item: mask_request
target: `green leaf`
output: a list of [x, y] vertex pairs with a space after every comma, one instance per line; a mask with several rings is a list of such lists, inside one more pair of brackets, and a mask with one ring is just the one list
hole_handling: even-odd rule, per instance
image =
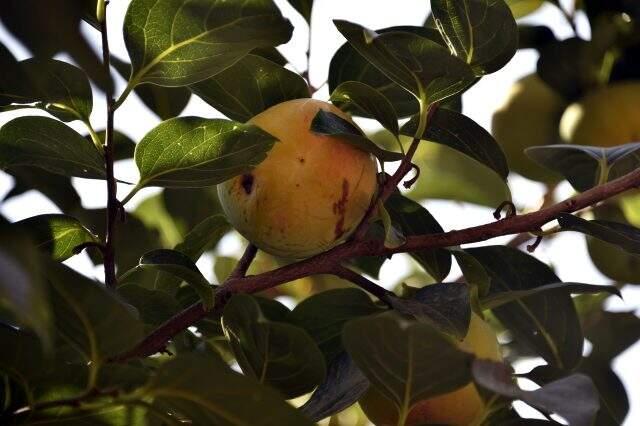
[[288, 321], [305, 329], [318, 345], [329, 365], [337, 355], [343, 351], [341, 335], [344, 324], [355, 318], [364, 317], [383, 312], [384, 309], [375, 305], [367, 294], [361, 290], [352, 288], [330, 290], [322, 292], [307, 298], [300, 302], [291, 313]]
[[459, 57], [471, 65], [477, 76], [495, 72], [503, 67], [515, 55], [518, 44], [518, 36], [517, 25], [509, 7], [503, 0], [465, 0], [461, 1], [443, 0], [431, 0], [431, 7], [438, 28], [452, 51]]
[[210, 105], [232, 120], [244, 122], [272, 106], [288, 100], [309, 97], [309, 89], [304, 79], [299, 75], [263, 57], [249, 54], [230, 67], [214, 76], [190, 86], [192, 91]]
[[132, 64], [131, 87], [143, 82], [172, 87], [189, 85], [213, 76], [231, 66], [255, 48], [275, 46], [287, 42], [291, 37], [292, 25], [282, 17], [277, 7], [269, 0], [230, 1], [188, 0], [163, 0], [152, 2], [145, 0], [134, 0], [129, 4], [124, 23], [124, 39]]
[[[493, 170], [499, 176], [505, 181], [509, 171], [504, 153], [491, 134], [471, 119], [462, 114], [443, 108], [438, 108], [432, 116], [421, 139], [445, 145], [460, 152]], [[408, 136], [414, 136], [418, 127], [418, 117], [415, 116], [400, 129], [401, 134]]]
[[399, 136], [399, 129], [398, 120], [393, 106], [389, 100], [378, 90], [364, 83], [356, 81], [348, 81], [342, 83], [332, 91], [330, 101], [344, 111], [357, 115], [371, 116], [377, 120], [381, 125], [395, 136]]
[[52, 341], [51, 334], [51, 310], [48, 298], [48, 291], [42, 279], [40, 262], [38, 253], [32, 241], [25, 235], [17, 230], [10, 227], [1, 227], [0, 232], [0, 292], [0, 307], [9, 310], [18, 325], [33, 330], [42, 341], [45, 348], [50, 349]]
[[313, 6], [314, 0], [287, 0], [293, 6], [295, 10], [299, 12], [307, 22], [310, 26], [311, 22], [311, 17]]
[[369, 381], [356, 365], [351, 357], [348, 353], [342, 352], [329, 364], [326, 379], [314, 392], [306, 403], [300, 407], [300, 411], [312, 420], [316, 422], [340, 412], [352, 405], [366, 392], [370, 385]]
[[143, 326], [131, 308], [112, 292], [106, 289], [104, 285], [86, 278], [63, 264], [47, 261], [46, 274], [49, 284], [56, 329], [59, 335], [71, 346], [82, 354], [87, 361], [91, 361], [91, 368], [96, 368], [110, 357], [124, 352], [140, 342], [143, 336]]
[[543, 285], [539, 287], [524, 290], [516, 290], [494, 293], [480, 300], [481, 304], [484, 309], [493, 309], [515, 301], [548, 291], [561, 289], [570, 294], [595, 294], [605, 292], [622, 297], [618, 288], [612, 285], [596, 285], [580, 283], [561, 282]]
[[477, 286], [478, 294], [480, 296], [484, 296], [489, 293], [490, 287], [491, 279], [482, 265], [478, 260], [461, 249], [457, 248], [449, 248], [450, 251], [455, 258], [467, 283], [473, 286]]
[[528, 156], [541, 165], [564, 176], [577, 191], [585, 191], [593, 187], [622, 176], [640, 167], [640, 143], [632, 143], [609, 148], [574, 145], [553, 145], [534, 147], [529, 148], [525, 151]]
[[136, 147], [135, 160], [140, 172], [140, 181], [137, 186], [194, 187], [215, 185], [247, 171], [261, 162], [276, 141], [274, 137], [255, 126], [243, 124], [227, 120], [190, 117], [180, 117], [163, 122], [150, 131]]
[[45, 358], [42, 349], [41, 341], [36, 336], [29, 333], [0, 322], [0, 342], [2, 342], [3, 349], [0, 353], [0, 371], [18, 382], [27, 391], [32, 380], [36, 378], [42, 373], [46, 366], [44, 362]]
[[593, 56], [593, 47], [592, 42], [576, 37], [546, 44], [540, 51], [540, 55], [537, 64], [537, 72], [543, 81], [569, 101], [577, 101], [592, 88], [598, 84], [597, 77], [601, 71]]
[[75, 218], [60, 214], [45, 214], [31, 217], [17, 222], [14, 224], [32, 237], [38, 248], [51, 255], [52, 259], [56, 261], [63, 261], [78, 253], [77, 247], [87, 243], [99, 243], [99, 238], [86, 228]]
[[139, 264], [136, 269], [143, 270], [148, 269], [165, 272], [185, 281], [194, 288], [202, 300], [205, 309], [209, 309], [213, 307], [214, 301], [214, 288], [205, 278], [192, 260], [188, 256], [181, 252], [175, 250], [163, 249], [158, 249], [145, 253], [140, 259]]
[[5, 97], [4, 93], [7, 93], [15, 84], [15, 76], [19, 74], [19, 67], [18, 62], [8, 48], [4, 44], [0, 43], [0, 67], [3, 71], [0, 75], [0, 107], [11, 103], [11, 98]]
[[632, 254], [640, 255], [640, 229], [623, 223], [619, 223], [610, 221], [596, 220], [589, 221], [570, 214], [563, 214], [558, 216], [558, 222], [563, 230], [572, 231], [583, 233], [619, 247]]
[[[203, 253], [213, 248], [220, 240], [231, 228], [223, 215], [214, 215], [204, 220], [196, 226], [184, 237], [183, 241], [177, 244], [174, 248], [175, 251], [182, 253], [188, 257], [192, 262], [196, 263]], [[170, 294], [174, 294], [181, 282], [180, 278], [172, 275], [160, 274], [156, 279], [154, 286], [155, 289], [162, 290]]]
[[[354, 320], [345, 325], [343, 336], [344, 345], [358, 366], [376, 389], [396, 405], [400, 418], [404, 418], [415, 403], [433, 396], [452, 391], [468, 383], [471, 379], [470, 362], [474, 356], [458, 349], [453, 341], [424, 322], [409, 321], [392, 312]], [[380, 336], [384, 336], [384, 345], [380, 344]]]
[[412, 94], [422, 102], [429, 104], [443, 100], [466, 89], [476, 80], [471, 68], [461, 60], [454, 56], [438, 43], [414, 33], [397, 31], [378, 33], [356, 24], [336, 19], [334, 23], [342, 34], [356, 50], [390, 79]]
[[397, 311], [421, 321], [425, 321], [431, 326], [444, 333], [461, 340], [467, 335], [471, 317], [469, 288], [466, 284], [452, 283], [437, 283], [420, 288], [409, 298], [390, 297], [391, 306]]
[[244, 373], [264, 384], [268, 384], [278, 390], [288, 399], [297, 397], [309, 392], [324, 380], [326, 371], [323, 357], [315, 342], [302, 328], [283, 322], [269, 320], [263, 313], [262, 309], [255, 299], [247, 295], [234, 295], [225, 306], [222, 319], [222, 325], [238, 362]]
[[[133, 158], [136, 144], [130, 137], [120, 131], [114, 130], [113, 135], [114, 161], [118, 161]], [[106, 139], [106, 130], [95, 131], [99, 139], [103, 144]], [[86, 135], [84, 138], [93, 143], [90, 135]]]
[[[151, 84], [137, 86], [134, 90], [136, 94], [145, 105], [162, 120], [166, 120], [180, 115], [190, 101], [191, 93], [187, 88], [181, 87], [164, 87]], [[125, 79], [129, 79], [131, 72], [131, 65], [127, 62], [112, 56], [111, 63], [120, 75]]]
[[277, 392], [259, 384], [255, 380], [232, 371], [222, 360], [214, 356], [194, 353], [180, 355], [163, 364], [147, 387], [149, 394], [154, 397], [154, 405], [168, 408], [188, 418], [196, 425], [214, 425], [226, 426], [249, 425], [261, 426], [274, 425], [289, 425], [312, 426], [311, 422], [281, 398]]
[[[443, 233], [444, 231], [435, 218], [423, 207], [418, 203], [403, 196], [397, 192], [390, 196], [385, 205], [392, 220], [399, 228], [404, 236], [421, 235]], [[451, 255], [446, 249], [433, 249], [431, 250], [422, 250], [409, 253], [436, 281], [442, 281], [449, 274], [451, 267]]]
[[67, 177], [47, 172], [41, 169], [37, 169], [28, 167], [17, 167], [4, 171], [14, 178], [14, 186], [5, 196], [3, 201], [22, 194], [32, 189], [38, 191], [48, 198], [62, 211], [66, 213], [81, 208], [81, 202], [80, 197], [71, 183], [71, 179]]
[[497, 394], [513, 399], [518, 399], [548, 414], [556, 413], [566, 420], [570, 425], [585, 426], [594, 424], [595, 417], [599, 408], [598, 392], [590, 378], [582, 374], [574, 374], [548, 384], [534, 391], [523, 391], [515, 383], [512, 377], [512, 371], [510, 367], [502, 363], [476, 359], [473, 363], [472, 371], [475, 382], [479, 385]]
[[63, 121], [69, 121], [80, 120], [88, 123], [93, 106], [92, 93], [88, 78], [82, 70], [65, 62], [52, 59], [45, 59], [31, 58], [20, 62], [12, 85], [3, 89], [0, 94], [0, 98], [5, 98], [13, 105], [28, 107], [35, 106], [45, 110]]
[[11, 168], [18, 166], [28, 166], [37, 167], [53, 173], [69, 176], [74, 176], [86, 178], [102, 179], [106, 176], [103, 158], [94, 145], [89, 142], [71, 128], [56, 120], [46, 117], [26, 116], [14, 119], [0, 128], [0, 169]]
[[[570, 295], [566, 290], [558, 289], [527, 297], [499, 307], [492, 311], [496, 316], [514, 335], [515, 340], [526, 346], [545, 359], [551, 365], [564, 369], [571, 369], [578, 363], [581, 357], [584, 340], [576, 311]], [[485, 247], [465, 249], [467, 253], [475, 257], [483, 266], [491, 278], [490, 296], [501, 292], [529, 290], [561, 281], [546, 264], [516, 249], [502, 246], [485, 246]]]
[[515, 19], [519, 19], [532, 13], [541, 7], [545, 2], [545, 0], [505, 0], [510, 9]]
[[617, 426], [623, 424], [630, 407], [628, 395], [623, 383], [608, 363], [602, 363], [590, 357], [582, 360], [578, 371], [587, 376], [593, 381], [600, 398], [600, 409], [597, 414], [595, 424], [599, 426]]
[[334, 113], [325, 111], [320, 109], [315, 116], [311, 124], [311, 131], [319, 134], [339, 137], [355, 147], [373, 155], [381, 162], [390, 162], [399, 161], [403, 158], [403, 154], [386, 150], [381, 148], [365, 136], [360, 129], [353, 124]]
[[160, 325], [180, 311], [180, 306], [176, 298], [160, 290], [151, 290], [135, 284], [125, 284], [118, 287], [118, 293], [122, 296], [125, 301], [133, 306], [138, 310], [141, 319], [146, 325], [156, 326]]
[[[359, 53], [348, 41], [338, 49], [332, 58], [330, 63], [328, 83], [330, 92], [334, 92], [340, 84], [350, 81], [357, 81], [368, 85], [377, 90], [390, 101], [399, 117], [405, 117], [419, 112], [418, 100], [411, 94], [395, 83]], [[413, 33], [429, 39], [446, 47], [438, 31], [430, 28], [406, 26], [398, 26], [376, 30], [378, 34], [400, 31]], [[367, 114], [361, 110], [356, 114]], [[371, 119], [368, 115], [363, 115]]]

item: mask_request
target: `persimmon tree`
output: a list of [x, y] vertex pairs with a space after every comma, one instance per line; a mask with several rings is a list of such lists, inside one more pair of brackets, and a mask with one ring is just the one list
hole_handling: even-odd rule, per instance
[[[607, 312], [605, 301], [640, 281], [640, 221], [637, 190], [640, 183], [640, 101], [632, 96], [640, 85], [640, 9], [634, 0], [576, 2], [574, 11], [553, 0], [575, 33], [576, 13], [586, 13], [593, 36], [557, 40], [551, 27], [524, 25], [517, 20], [543, 5], [544, 0], [432, 0], [425, 25], [369, 29], [357, 22], [333, 21], [345, 42], [332, 56], [327, 84], [335, 113], [321, 107], [296, 137], [345, 144], [375, 158], [378, 173], [369, 204], [352, 230], [339, 227], [334, 244], [306, 254], [279, 250], [292, 258], [273, 257], [263, 237], [244, 242], [244, 253], [237, 258], [220, 255], [216, 248], [223, 236], [236, 233], [222, 209], [216, 188], [235, 180], [251, 189], [253, 174], [281, 141], [252, 119], [266, 110], [292, 100], [319, 96], [305, 73], [294, 73], [277, 47], [290, 41], [293, 27], [271, 0], [129, 0], [122, 34], [129, 58], [117, 58], [110, 50], [109, 0], [3, 0], [0, 4], [1, 23], [34, 57], [20, 61], [0, 43], [0, 111], [45, 111], [10, 119], [0, 129], [0, 166], [14, 181], [6, 200], [30, 190], [39, 191], [59, 208], [60, 214], [40, 214], [15, 222], [0, 218], [0, 369], [3, 424], [214, 425], [308, 425], [331, 418], [331, 424], [365, 424], [361, 409], [377, 424], [442, 424], [505, 425], [529, 424], [620, 425], [630, 408], [625, 390], [610, 362], [640, 338], [640, 320], [631, 312]], [[505, 108], [495, 114], [492, 134], [462, 112], [462, 94], [488, 74], [499, 73], [520, 49], [538, 49], [537, 73], [524, 79]], [[533, 256], [541, 242], [564, 232], [584, 233], [594, 265], [612, 281], [610, 285], [562, 281], [550, 266]], [[447, 217], [433, 217], [422, 202], [436, 197], [495, 208], [494, 218], [477, 217], [477, 226], [452, 231]], [[135, 95], [163, 121], [138, 141], [131, 140], [117, 118], [119, 108]], [[508, 179], [514, 172], [543, 183], [548, 191], [539, 210], [522, 212], [512, 201]], [[106, 209], [85, 209], [72, 177], [101, 180], [107, 188]], [[414, 275], [412, 282], [380, 283], [380, 269], [393, 255], [410, 257]], [[84, 251], [105, 270], [103, 283], [86, 277], [63, 262]], [[192, 96], [198, 96], [227, 119], [180, 116]], [[133, 158], [140, 174], [137, 183], [122, 182], [114, 163]], [[96, 93], [105, 94], [106, 129], [93, 128], [92, 114]], [[311, 33], [312, 0], [289, 0]], [[541, 412], [547, 420], [522, 419], [512, 406], [517, 399]], [[214, 256], [216, 282], [210, 283], [195, 263], [204, 255]], [[594, 125], [619, 104], [623, 112], [611, 129]], [[278, 190], [282, 203], [266, 204], [281, 215], [300, 214]], [[164, 188], [132, 209], [128, 203], [146, 187]], [[300, 190], [308, 204], [331, 173]], [[511, 365], [533, 356], [541, 365], [516, 375]], [[362, 118], [374, 119], [380, 131], [366, 133], [353, 123]], [[81, 28], [86, 22], [101, 41], [98, 55]], [[556, 185], [566, 179], [575, 193], [567, 199], [557, 198]], [[540, 387], [534, 391], [520, 389], [517, 378], [528, 378]], [[500, 236], [514, 236], [506, 245], [478, 244]], [[250, 235], [258, 229], [250, 220], [240, 231]], [[117, 183], [130, 184], [129, 193], [117, 194]], [[116, 90], [115, 75], [127, 80], [125, 88]], [[280, 302], [281, 295], [295, 300], [293, 309]], [[83, 125], [84, 134], [67, 125]]]

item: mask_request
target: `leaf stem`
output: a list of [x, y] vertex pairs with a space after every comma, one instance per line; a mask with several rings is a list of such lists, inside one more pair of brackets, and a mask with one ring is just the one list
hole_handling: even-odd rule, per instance
[[333, 275], [351, 282], [366, 291], [372, 294], [382, 301], [388, 304], [388, 297], [393, 294], [393, 293], [378, 285], [352, 270], [341, 265], [337, 265], [332, 272]]
[[[116, 279], [115, 256], [115, 243], [116, 221], [121, 205], [117, 199], [117, 187], [114, 172], [114, 113], [115, 111], [112, 85], [110, 84], [106, 94], [107, 110], [107, 122], [104, 145], [104, 153], [107, 177], [107, 216], [104, 257], [105, 283], [107, 287], [112, 289], [116, 287], [117, 283]], [[108, 76], [110, 73], [110, 56], [107, 27], [107, 11], [108, 1], [105, 1], [100, 25], [102, 42], [103, 65]]]
[[127, 204], [137, 193], [141, 188], [139, 185], [136, 185], [125, 197], [120, 203], [123, 206]]

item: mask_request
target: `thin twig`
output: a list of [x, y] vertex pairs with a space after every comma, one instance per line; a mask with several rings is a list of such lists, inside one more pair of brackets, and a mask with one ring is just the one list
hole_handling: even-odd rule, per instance
[[257, 253], [258, 249], [253, 243], [249, 243], [244, 252], [242, 256], [238, 262], [235, 268], [229, 276], [229, 279], [237, 278], [241, 278], [245, 276], [247, 271], [255, 257]]
[[312, 275], [334, 273], [336, 266], [349, 259], [361, 256], [377, 256], [428, 249], [449, 247], [488, 240], [496, 237], [537, 231], [545, 224], [557, 219], [561, 213], [573, 213], [629, 190], [640, 187], [640, 168], [622, 177], [535, 212], [513, 216], [503, 220], [459, 230], [434, 234], [407, 236], [406, 241], [403, 245], [393, 248], [386, 248], [383, 242], [377, 240], [349, 241], [330, 250], [315, 256], [265, 273], [228, 280], [224, 285], [225, 292], [220, 294], [215, 307], [212, 312], [206, 312], [199, 302], [187, 308], [157, 328], [134, 349], [117, 357], [117, 361], [152, 355], [165, 346], [173, 336], [213, 312], [218, 312], [222, 309], [224, 302], [230, 295], [239, 293], [250, 294], [260, 292], [297, 279]]
[[378, 285], [361, 275], [342, 265], [337, 265], [331, 274], [351, 282], [359, 287], [375, 296], [387, 304], [388, 296], [393, 293]]
[[[116, 180], [114, 174], [114, 101], [114, 95], [113, 90], [110, 85], [106, 92], [107, 112], [107, 123], [105, 135], [104, 157], [105, 157], [107, 188], [107, 212], [104, 257], [105, 283], [108, 288], [115, 288], [117, 283], [116, 279], [115, 256], [115, 244], [116, 220], [118, 216], [120, 205], [117, 199], [117, 191]], [[102, 50], [103, 56], [103, 65], [107, 74], [110, 75], [110, 54], [107, 29], [107, 16], [106, 9], [109, 2], [105, 2], [104, 8], [105, 8], [101, 23]]]

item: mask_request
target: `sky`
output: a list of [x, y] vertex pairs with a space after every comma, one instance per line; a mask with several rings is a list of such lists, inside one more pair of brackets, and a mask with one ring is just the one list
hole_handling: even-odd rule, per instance
[[[326, 81], [330, 58], [344, 40], [332, 24], [332, 19], [346, 19], [374, 29], [398, 25], [422, 25], [429, 9], [429, 0], [315, 0], [312, 21], [310, 75], [312, 86], [319, 87]], [[504, 102], [510, 87], [516, 80], [534, 71], [538, 54], [530, 49], [518, 52], [505, 68], [484, 78], [464, 95], [464, 113], [490, 131], [492, 113]], [[543, 242], [534, 255], [552, 265], [560, 278], [566, 281], [606, 284], [611, 282], [598, 272], [590, 262], [583, 236], [571, 233], [563, 233], [549, 242]], [[490, 209], [446, 201], [435, 200], [423, 203], [447, 231], [493, 221]], [[637, 361], [640, 357], [640, 342], [616, 359], [614, 369], [620, 376], [628, 391], [631, 407], [625, 425], [640, 424], [640, 367]], [[149, 111], [136, 96], [130, 96], [116, 114], [116, 127], [137, 142], [160, 121]], [[306, 69], [307, 26], [303, 19], [283, 0], [275, 0], [295, 27], [292, 40], [280, 48], [294, 70], [301, 71]], [[0, 212], [13, 222], [35, 214], [58, 213], [58, 209], [42, 195], [31, 191], [0, 204]], [[119, 58], [128, 58], [122, 35], [122, 25], [128, 0], [111, 0], [108, 15], [108, 27], [111, 51]], [[514, 201], [519, 208], [536, 209], [544, 190], [541, 185], [530, 182], [516, 176], [509, 179]], [[524, 18], [523, 22], [549, 25], [560, 39], [571, 36], [572, 32], [557, 9], [547, 4], [530, 16]], [[82, 197], [85, 208], [105, 207], [106, 187], [102, 181], [74, 178], [72, 182]], [[382, 285], [390, 286], [408, 271], [408, 260], [395, 255], [383, 268], [380, 279]], [[637, 310], [640, 306], [640, 288], [623, 290], [624, 300], [609, 298], [608, 308], [612, 310]], [[85, 253], [65, 262], [89, 276], [102, 280], [102, 268], [94, 267]], [[183, 115], [192, 115], [204, 117], [224, 117], [193, 95]], [[96, 91], [91, 119], [96, 129], [104, 128], [106, 121], [106, 109], [103, 95]], [[25, 59], [31, 55], [0, 25], [0, 41], [10, 48], [18, 59]], [[137, 171], [132, 160], [116, 163], [116, 176], [124, 181], [133, 182], [137, 181]], [[238, 255], [242, 242], [235, 236], [224, 238], [217, 252], [222, 255]], [[160, 191], [154, 187], [139, 192], [126, 209], [132, 209], [147, 197]], [[197, 264], [205, 275], [213, 281], [212, 257], [205, 257]], [[0, 126], [16, 116], [28, 114], [47, 114], [30, 110], [0, 114]], [[0, 199], [11, 189], [12, 179], [0, 171]], [[586, 16], [578, 15], [578, 33], [585, 38], [590, 36]], [[87, 25], [82, 28], [97, 49], [100, 44], [99, 33]], [[566, 183], [559, 186], [558, 195], [563, 198], [571, 195], [572, 189]], [[327, 101], [329, 94], [325, 84], [314, 96]], [[115, 93], [121, 93], [126, 83], [117, 76]], [[118, 194], [121, 199], [129, 190], [128, 185], [118, 184]], [[527, 371], [535, 362], [517, 365], [518, 371]], [[371, 121], [363, 120], [358, 122], [365, 129], [372, 127]], [[508, 237], [488, 241], [491, 245], [504, 243]], [[70, 124], [84, 134], [86, 130], [76, 123]], [[449, 278], [457, 277], [460, 271], [455, 267]], [[58, 59], [70, 61], [68, 57], [62, 56]]]

